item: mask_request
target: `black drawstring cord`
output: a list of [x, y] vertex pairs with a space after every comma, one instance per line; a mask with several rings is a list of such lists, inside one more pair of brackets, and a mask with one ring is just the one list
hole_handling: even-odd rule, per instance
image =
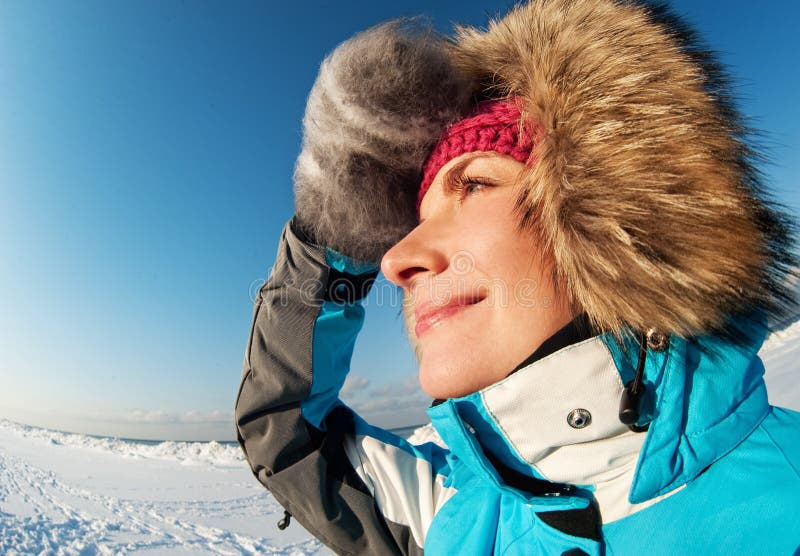
[[284, 517], [279, 521], [277, 525], [278, 529], [282, 531], [286, 529], [290, 525], [292, 514], [288, 510], [284, 510]]
[[641, 426], [637, 425], [640, 415], [639, 411], [640, 399], [645, 390], [643, 379], [647, 350], [647, 334], [643, 331], [640, 336], [638, 363], [634, 379], [627, 384], [624, 389], [620, 401], [619, 414], [619, 418], [622, 423], [628, 426], [631, 431], [636, 432], [644, 432], [648, 430], [649, 425]]

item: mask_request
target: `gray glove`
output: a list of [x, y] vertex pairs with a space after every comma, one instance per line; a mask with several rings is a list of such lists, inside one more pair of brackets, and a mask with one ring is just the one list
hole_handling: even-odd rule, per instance
[[317, 244], [327, 246], [355, 259], [368, 262], [379, 262], [384, 253], [416, 225], [416, 197], [422, 174], [422, 165], [430, 149], [446, 126], [464, 113], [469, 103], [472, 88], [451, 65], [448, 40], [417, 20], [392, 20], [364, 31], [339, 45], [324, 61], [309, 96], [303, 123], [303, 144], [294, 173], [295, 207], [297, 222], [304, 234]]

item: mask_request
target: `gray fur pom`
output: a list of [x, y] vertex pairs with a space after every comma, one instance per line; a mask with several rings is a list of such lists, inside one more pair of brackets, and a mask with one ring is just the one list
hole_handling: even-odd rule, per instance
[[300, 226], [316, 242], [363, 261], [378, 262], [386, 251], [416, 225], [416, 198], [425, 158], [446, 125], [459, 118], [469, 106], [471, 89], [451, 64], [450, 42], [417, 19], [400, 19], [381, 24], [360, 33], [338, 46], [323, 62], [309, 97], [303, 122], [303, 145], [294, 172], [295, 208]]

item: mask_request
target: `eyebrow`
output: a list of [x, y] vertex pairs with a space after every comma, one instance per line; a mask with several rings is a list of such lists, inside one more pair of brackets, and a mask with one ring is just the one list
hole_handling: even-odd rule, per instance
[[451, 193], [454, 191], [459, 180], [463, 176], [466, 169], [473, 161], [479, 158], [490, 158], [497, 155], [492, 152], [488, 152], [476, 151], [466, 158], [455, 165], [446, 172], [443, 178], [443, 185], [446, 192]]
[[461, 161], [448, 170], [443, 177], [443, 187], [445, 192], [449, 194], [454, 191], [459, 180], [464, 174], [466, 167], [473, 161], [475, 157], [471, 157]]

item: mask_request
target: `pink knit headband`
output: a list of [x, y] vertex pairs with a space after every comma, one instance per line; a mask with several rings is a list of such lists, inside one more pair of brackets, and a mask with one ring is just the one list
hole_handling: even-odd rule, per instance
[[491, 151], [510, 156], [519, 162], [526, 163], [534, 145], [530, 132], [525, 126], [520, 134], [521, 113], [519, 108], [522, 102], [516, 98], [500, 100], [491, 100], [480, 103], [470, 115], [447, 128], [425, 163], [423, 170], [423, 177], [417, 199], [417, 212], [418, 216], [422, 200], [440, 169], [451, 160], [465, 153], [480, 151]]

